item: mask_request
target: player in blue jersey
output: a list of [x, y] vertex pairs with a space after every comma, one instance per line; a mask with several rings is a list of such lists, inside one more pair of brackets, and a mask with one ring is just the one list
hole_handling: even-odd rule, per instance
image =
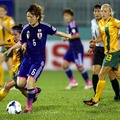
[[86, 86], [83, 88], [86, 89], [92, 88], [92, 84], [88, 76], [88, 74], [84, 68], [83, 66], [84, 50], [83, 46], [80, 39], [79, 34], [78, 28], [75, 21], [73, 20], [74, 14], [73, 10], [68, 8], [63, 11], [63, 14], [64, 20], [67, 25], [67, 33], [72, 35], [71, 39], [69, 39], [69, 40], [63, 37], [61, 38], [65, 41], [68, 40], [69, 42], [69, 48], [66, 53], [64, 57], [64, 60], [62, 64], [64, 70], [66, 74], [70, 81], [70, 84], [65, 88], [68, 90], [72, 89], [73, 88], [78, 86], [78, 84], [75, 79], [70, 68], [69, 67], [70, 63], [73, 62], [76, 64], [78, 70], [82, 75], [82, 76], [86, 83]]
[[[39, 89], [34, 86], [35, 83], [38, 79], [41, 74], [45, 64], [45, 49], [47, 37], [47, 35], [55, 35], [68, 38], [69, 39], [72, 37], [70, 36], [72, 35], [57, 31], [57, 29], [50, 25], [46, 23], [41, 22], [41, 21], [43, 18], [43, 9], [42, 7], [37, 5], [38, 4], [34, 4], [30, 6], [26, 13], [27, 15], [28, 25], [25, 26], [21, 34], [21, 38], [20, 42], [19, 42], [7, 51], [6, 53], [9, 54], [11, 51], [12, 50], [26, 45], [26, 52], [24, 56], [24, 58], [22, 62], [18, 73], [17, 84], [20, 87], [22, 87], [26, 85], [27, 87], [28, 96], [27, 97], [27, 103], [24, 113], [28, 113], [31, 112], [32, 108], [32, 104], [35, 97]], [[27, 82], [27, 85], [26, 84]]]

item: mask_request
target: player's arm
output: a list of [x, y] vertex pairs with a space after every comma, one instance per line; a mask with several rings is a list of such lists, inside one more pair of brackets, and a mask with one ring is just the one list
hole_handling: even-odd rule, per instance
[[0, 46], [5, 46], [6, 45], [6, 41], [0, 41]]
[[95, 44], [103, 41], [100, 35], [98, 38], [90, 40], [90, 45], [92, 48]]
[[65, 38], [65, 40], [71, 39], [71, 34], [67, 34], [63, 32], [58, 31], [54, 34], [57, 36], [59, 36]]
[[19, 48], [23, 45], [21, 43], [20, 41], [17, 43], [5, 52], [4, 54], [8, 54], [6, 55], [10, 54], [12, 50]]

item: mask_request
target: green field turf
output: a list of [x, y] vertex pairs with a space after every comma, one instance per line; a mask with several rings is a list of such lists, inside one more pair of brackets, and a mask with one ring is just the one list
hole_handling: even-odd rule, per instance
[[[18, 115], [11, 115], [6, 112], [6, 106], [10, 101], [15, 100], [19, 101], [22, 105], [23, 110], [25, 107], [26, 101], [25, 97], [23, 97], [19, 91], [14, 90], [10, 91], [9, 95], [1, 102], [0, 103], [0, 120], [119, 120], [120, 118], [120, 102], [116, 102], [113, 100], [114, 96], [114, 91], [113, 93], [111, 85], [109, 81], [110, 80], [107, 80], [107, 84], [104, 92], [102, 96], [100, 105], [97, 107], [89, 107], [83, 104], [83, 100], [89, 99], [91, 98], [93, 94], [93, 90], [83, 90], [84, 84], [84, 82], [82, 78], [79, 74], [78, 72], [74, 72], [74, 74], [79, 83], [79, 87], [76, 88], [70, 91], [67, 91], [63, 89], [68, 85], [68, 81], [64, 73], [60, 71], [56, 72], [50, 72], [44, 71], [41, 77], [37, 83], [37, 87], [38, 86], [42, 88], [42, 92], [38, 99], [38, 100], [33, 106], [33, 112], [29, 114], [24, 114], [22, 113]], [[9, 78], [8, 77], [8, 74], [6, 73], [5, 79]], [[89, 72], [90, 77], [91, 76], [91, 72]]]

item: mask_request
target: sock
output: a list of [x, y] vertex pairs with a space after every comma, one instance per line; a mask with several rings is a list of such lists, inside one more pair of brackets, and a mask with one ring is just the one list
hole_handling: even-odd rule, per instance
[[99, 80], [99, 81], [97, 85], [96, 93], [94, 97], [94, 101], [97, 102], [98, 102], [103, 91], [105, 86], [106, 82], [105, 80]]
[[28, 89], [27, 101], [27, 105], [26, 108], [31, 109], [32, 109], [32, 104], [35, 97], [35, 89], [34, 88], [32, 89]]
[[13, 75], [13, 70], [9, 70], [9, 75], [11, 79]]
[[89, 79], [88, 74], [84, 68], [82, 71], [80, 71], [82, 75], [82, 76], [86, 83], [89, 83], [87, 82], [91, 80]]
[[96, 93], [96, 89], [99, 77], [98, 79], [98, 75], [93, 74], [92, 79], [92, 81], [94, 93]]
[[0, 101], [1, 101], [6, 97], [8, 93], [4, 92], [4, 89], [1, 89], [0, 92]]
[[76, 84], [76, 81], [74, 77], [73, 76], [71, 69], [68, 67], [69, 68], [65, 68], [64, 71], [65, 71], [68, 78], [69, 78], [70, 82], [74, 84], [75, 82]]
[[119, 89], [120, 91], [118, 80], [116, 78], [113, 80], [111, 80], [112, 87], [114, 91], [116, 96], [119, 96], [120, 94], [119, 93]]
[[1, 64], [0, 66], [0, 86], [4, 85], [3, 84], [4, 78], [4, 70]]

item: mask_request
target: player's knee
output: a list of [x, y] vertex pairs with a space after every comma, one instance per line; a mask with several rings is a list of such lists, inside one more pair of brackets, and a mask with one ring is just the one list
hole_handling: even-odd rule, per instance
[[105, 79], [105, 75], [101, 73], [98, 74], [99, 80], [104, 80]]
[[65, 62], [62, 63], [62, 68], [64, 69], [68, 67], [69, 65]]
[[22, 87], [24, 87], [26, 83], [25, 80], [26, 79], [18, 79], [17, 82], [17, 86], [21, 88]]
[[77, 66], [77, 68], [80, 72], [81, 71], [84, 69], [83, 66]]

